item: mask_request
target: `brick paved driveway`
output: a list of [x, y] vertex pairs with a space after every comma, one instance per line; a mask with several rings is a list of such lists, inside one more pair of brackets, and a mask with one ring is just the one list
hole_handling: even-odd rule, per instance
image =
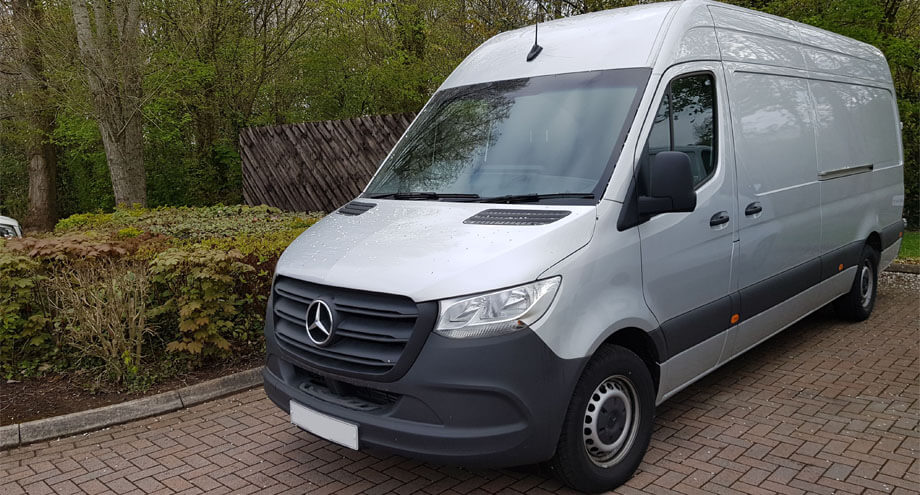
[[[874, 315], [866, 324], [843, 324], [825, 312], [814, 315], [678, 395], [660, 408], [652, 445], [637, 475], [619, 493], [917, 493], [920, 488], [920, 403], [920, 348], [920, 301], [917, 290], [919, 277], [885, 275]], [[352, 452], [298, 430], [257, 389], [188, 409], [76, 437], [33, 445], [0, 453], [0, 493], [138, 493], [385, 493], [542, 493], [567, 491], [537, 468], [492, 471], [430, 465], [388, 454]], [[912, 280], [912, 289], [898, 286]]]

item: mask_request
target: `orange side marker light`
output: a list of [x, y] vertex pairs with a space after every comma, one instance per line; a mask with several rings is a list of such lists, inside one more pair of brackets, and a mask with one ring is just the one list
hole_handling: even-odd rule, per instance
[[738, 314], [733, 314], [731, 317], [731, 324], [736, 324], [740, 319], [740, 315]]
[[838, 271], [842, 271], [844, 267], [844, 265], [843, 264], [839, 264], [838, 267]]

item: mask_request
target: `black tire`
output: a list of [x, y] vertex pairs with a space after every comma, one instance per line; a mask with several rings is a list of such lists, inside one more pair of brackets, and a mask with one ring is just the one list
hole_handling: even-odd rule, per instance
[[[559, 480], [575, 490], [593, 493], [610, 490], [626, 482], [639, 466], [649, 444], [653, 428], [655, 405], [655, 387], [647, 365], [640, 357], [626, 348], [613, 345], [601, 347], [587, 365], [576, 386], [567, 411], [555, 456], [549, 466]], [[630, 413], [625, 413], [630, 407], [627, 397], [637, 407]], [[594, 454], [589, 453], [589, 444], [593, 445]], [[593, 425], [604, 425], [595, 430]], [[620, 448], [614, 448], [622, 440]]]
[[878, 277], [879, 253], [870, 245], [866, 245], [863, 249], [855, 278], [850, 291], [833, 302], [833, 308], [840, 317], [855, 322], [864, 321], [869, 317], [874, 307], [877, 293]]

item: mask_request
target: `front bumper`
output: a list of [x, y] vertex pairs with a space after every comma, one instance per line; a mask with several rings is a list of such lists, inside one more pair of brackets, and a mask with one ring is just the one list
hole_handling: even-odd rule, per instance
[[574, 387], [586, 359], [567, 360], [559, 358], [530, 329], [500, 337], [465, 340], [448, 339], [432, 333], [409, 370], [396, 381], [384, 383], [337, 376], [314, 369], [301, 357], [280, 348], [267, 327], [268, 362], [263, 374], [266, 393], [279, 407], [288, 412], [292, 400], [320, 412], [358, 425], [360, 447], [374, 447], [425, 460], [464, 465], [497, 467], [530, 464], [545, 461], [553, 456], [563, 420]]

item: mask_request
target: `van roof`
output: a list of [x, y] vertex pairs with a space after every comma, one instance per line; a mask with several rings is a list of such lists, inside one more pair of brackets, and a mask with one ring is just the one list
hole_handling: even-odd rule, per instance
[[539, 43], [544, 50], [533, 62], [524, 60], [534, 41], [534, 25], [500, 34], [488, 40], [470, 54], [444, 82], [441, 89], [477, 83], [563, 73], [620, 68], [648, 67], [659, 73], [675, 63], [693, 60], [718, 60], [784, 67], [891, 85], [891, 75], [882, 53], [873, 46], [817, 28], [768, 14], [708, 0], [684, 0], [627, 7], [549, 21], [539, 25]]

